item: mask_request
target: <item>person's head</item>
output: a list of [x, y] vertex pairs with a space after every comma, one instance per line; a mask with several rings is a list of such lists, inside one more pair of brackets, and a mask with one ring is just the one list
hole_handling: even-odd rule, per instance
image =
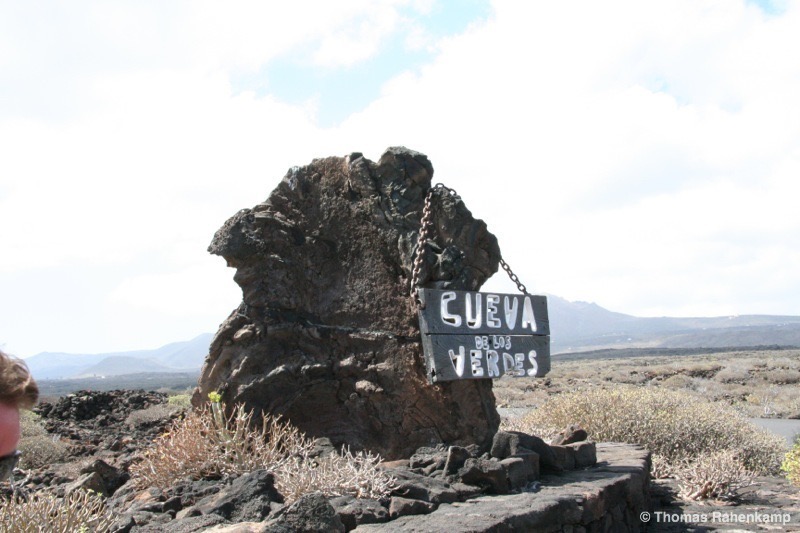
[[[38, 398], [38, 386], [31, 376], [25, 363], [21, 360], [8, 355], [0, 351], [0, 458], [1, 466], [12, 462], [10, 458], [14, 457], [20, 436], [20, 409], [33, 407]], [[0, 468], [0, 475], [3, 475], [5, 468]]]

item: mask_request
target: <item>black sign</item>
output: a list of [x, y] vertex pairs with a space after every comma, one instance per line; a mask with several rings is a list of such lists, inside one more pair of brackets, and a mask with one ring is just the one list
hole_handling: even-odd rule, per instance
[[464, 291], [448, 291], [429, 289], [419, 289], [422, 307], [419, 313], [423, 347], [429, 380], [433, 382], [466, 379], [496, 378], [505, 375], [520, 377], [544, 376], [550, 369], [549, 323], [545, 296], [499, 294]]

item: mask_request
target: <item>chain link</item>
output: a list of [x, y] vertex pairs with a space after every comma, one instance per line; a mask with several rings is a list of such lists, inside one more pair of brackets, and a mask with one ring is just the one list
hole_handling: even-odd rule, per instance
[[[432, 226], [433, 206], [433, 197], [437, 194], [445, 194], [457, 201], [463, 201], [454, 189], [449, 188], [439, 182], [429, 190], [425, 199], [420, 231], [418, 237], [416, 252], [416, 256], [413, 263], [411, 285], [411, 295], [415, 300], [418, 306], [422, 306], [417, 290], [419, 284], [422, 266], [424, 259], [425, 244], [429, 238]], [[526, 295], [528, 295], [525, 285], [519, 279], [504, 260], [500, 257], [500, 265], [510, 278], [516, 285], [519, 291]]]
[[527, 289], [523, 283], [519, 279], [516, 274], [512, 271], [511, 267], [501, 257], [500, 261], [500, 265], [505, 271], [508, 275], [512, 282], [516, 284], [518, 290], [523, 294], [528, 295]]

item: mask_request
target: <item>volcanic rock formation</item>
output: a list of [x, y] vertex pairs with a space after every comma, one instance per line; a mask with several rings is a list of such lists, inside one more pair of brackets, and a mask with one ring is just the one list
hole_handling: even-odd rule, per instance
[[[192, 402], [202, 404], [210, 391], [219, 391], [227, 406], [238, 404], [284, 417], [312, 437], [329, 437], [334, 444], [378, 452], [388, 459], [410, 456], [417, 448], [435, 443], [489, 447], [499, 424], [491, 380], [464, 380], [431, 385], [426, 380], [415, 302], [409, 295], [412, 263], [425, 199], [434, 169], [425, 155], [402, 148], [389, 148], [376, 164], [359, 153], [313, 160], [310, 165], [292, 168], [265, 202], [236, 213], [216, 233], [208, 251], [225, 258], [243, 292], [243, 300], [221, 326], [213, 340]], [[425, 287], [476, 290], [497, 270], [500, 254], [496, 239], [459, 199], [445, 195], [434, 199], [432, 238], [426, 244], [421, 283]]]

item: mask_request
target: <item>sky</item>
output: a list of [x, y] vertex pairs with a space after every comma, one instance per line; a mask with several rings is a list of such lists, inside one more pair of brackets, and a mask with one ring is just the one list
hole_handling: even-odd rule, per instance
[[[434, 178], [457, 190], [475, 216], [484, 219], [499, 240], [503, 255], [531, 292], [551, 294], [638, 316], [800, 315], [800, 1], [691, 0], [517, 1], [360, 0], [271, 2], [225, 1], [0, 1], [0, 349], [25, 357], [44, 351], [96, 353], [152, 348], [215, 330], [242, 298], [223, 259], [205, 252], [215, 231], [237, 210], [263, 202], [290, 167], [309, 163], [313, 158], [359, 152], [376, 161], [387, 147], [401, 145], [427, 154], [436, 170]], [[491, 291], [515, 292], [501, 271], [484, 286]]]

